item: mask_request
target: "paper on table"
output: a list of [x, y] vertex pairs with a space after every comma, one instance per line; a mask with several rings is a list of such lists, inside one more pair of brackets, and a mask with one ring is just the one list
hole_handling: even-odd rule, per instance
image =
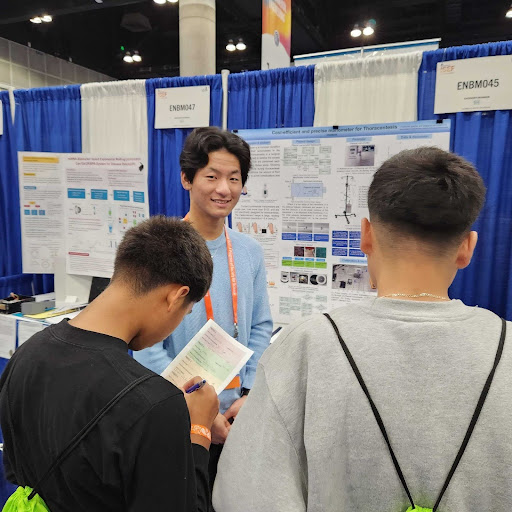
[[70, 313], [77, 312], [81, 308], [83, 308], [86, 304], [82, 303], [82, 304], [71, 305], [69, 304], [65, 304], [59, 307], [48, 310], [41, 313], [29, 315], [24, 315], [24, 317], [29, 318], [43, 320], [64, 315], [68, 317]]
[[73, 311], [69, 311], [64, 313], [62, 313], [57, 316], [50, 317], [45, 319], [44, 322], [47, 324], [57, 324], [61, 322], [62, 320], [67, 319], [71, 319], [77, 316], [82, 310], [77, 310]]
[[244, 346], [228, 334], [213, 320], [209, 320], [178, 355], [168, 366], [161, 375], [181, 389], [188, 380], [196, 376], [200, 376], [213, 386], [218, 394], [224, 389], [239, 372], [252, 355], [253, 351]]

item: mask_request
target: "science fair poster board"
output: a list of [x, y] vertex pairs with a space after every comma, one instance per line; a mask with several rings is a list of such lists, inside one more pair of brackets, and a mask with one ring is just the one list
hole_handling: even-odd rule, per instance
[[367, 205], [367, 194], [374, 173], [385, 160], [404, 149], [412, 149], [421, 146], [436, 146], [449, 151], [450, 120], [354, 126], [274, 129], [260, 130], [242, 130], [237, 133], [251, 145], [252, 168], [238, 204], [232, 214], [232, 228], [255, 238], [264, 248], [269, 296], [274, 322], [287, 324], [313, 314], [326, 312], [345, 302], [357, 301], [376, 294], [370, 283], [366, 258], [360, 247], [360, 229], [361, 219], [369, 216]]
[[71, 274], [105, 277], [111, 277], [116, 249], [127, 229], [149, 217], [147, 185], [147, 169], [143, 166], [141, 156], [124, 155], [118, 156], [70, 153], [71, 154], [18, 152], [23, 273], [53, 273], [55, 257], [66, 254], [66, 271]]

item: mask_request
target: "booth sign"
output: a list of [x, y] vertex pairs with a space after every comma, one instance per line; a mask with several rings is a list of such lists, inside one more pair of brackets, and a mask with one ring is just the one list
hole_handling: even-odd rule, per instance
[[437, 68], [434, 114], [460, 112], [498, 110], [505, 110], [512, 109], [512, 96], [510, 92], [512, 88], [512, 55], [485, 57], [439, 62]]
[[155, 90], [155, 129], [178, 128], [188, 128], [205, 127], [209, 126], [210, 112], [210, 85], [203, 85], [201, 86], [164, 88]]

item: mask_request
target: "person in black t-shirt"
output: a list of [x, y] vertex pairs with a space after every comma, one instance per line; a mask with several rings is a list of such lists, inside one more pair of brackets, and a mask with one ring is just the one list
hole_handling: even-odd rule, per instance
[[[140, 350], [161, 341], [176, 328], [195, 302], [201, 300], [210, 287], [213, 267], [210, 254], [202, 238], [189, 223], [157, 216], [134, 227], [127, 232], [117, 252], [113, 277], [107, 289], [74, 319], [49, 327], [35, 335], [18, 349], [7, 366], [0, 382], [0, 421], [4, 439], [4, 462], [7, 478], [18, 485], [34, 487], [72, 438], [119, 392], [132, 382], [148, 374], [152, 377], [139, 384], [117, 402], [73, 451], [36, 490], [52, 512], [77, 511], [116, 511], [146, 512], [151, 510], [204, 511], [208, 509], [209, 490], [208, 486], [209, 430], [218, 412], [219, 404], [214, 388], [207, 384], [197, 391], [186, 395], [172, 384], [144, 367], [129, 356], [128, 349]], [[199, 381], [198, 377], [188, 382], [185, 387]]]

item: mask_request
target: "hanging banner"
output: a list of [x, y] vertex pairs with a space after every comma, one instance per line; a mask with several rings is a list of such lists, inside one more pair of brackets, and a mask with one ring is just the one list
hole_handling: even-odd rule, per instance
[[361, 249], [361, 219], [368, 216], [367, 195], [374, 173], [383, 162], [400, 151], [427, 145], [449, 150], [450, 120], [438, 121], [331, 127], [269, 129], [265, 130], [241, 130], [237, 133], [251, 145], [252, 169], [242, 195], [232, 214], [232, 228], [255, 238], [264, 249], [267, 280], [272, 316], [275, 322], [287, 324], [313, 314], [326, 312], [346, 302], [356, 301], [375, 295], [370, 282], [366, 258]]
[[505, 110], [512, 109], [512, 96], [510, 92], [512, 88], [512, 55], [484, 57], [441, 62], [437, 63], [436, 86], [434, 114], [459, 112], [498, 110]]
[[0, 135], [3, 135], [3, 105], [0, 101]]
[[209, 126], [210, 114], [210, 85], [201, 85], [203, 86], [181, 87], [155, 89], [155, 129], [180, 128], [188, 128], [205, 127]]
[[262, 7], [262, 53], [261, 68], [262, 70], [286, 67], [290, 66], [291, 38], [291, 0], [263, 0]]

